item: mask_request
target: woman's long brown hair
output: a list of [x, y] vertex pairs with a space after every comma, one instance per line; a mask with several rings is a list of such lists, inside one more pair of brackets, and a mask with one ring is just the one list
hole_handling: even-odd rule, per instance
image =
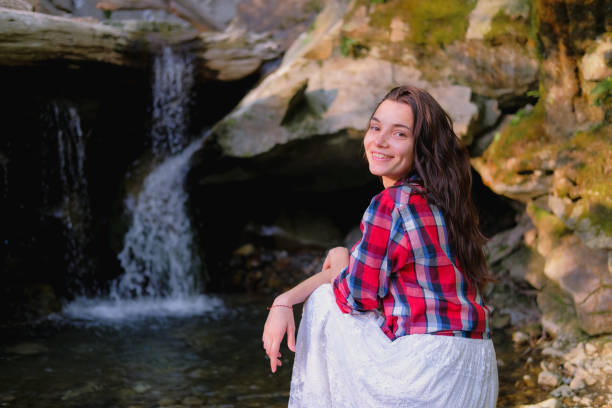
[[477, 285], [481, 292], [492, 279], [486, 263], [484, 247], [487, 240], [480, 231], [478, 216], [471, 197], [471, 188], [472, 184], [471, 167], [467, 151], [454, 132], [451, 118], [431, 95], [422, 89], [410, 86], [400, 86], [391, 90], [383, 99], [408, 104], [412, 109], [414, 120], [413, 132], [415, 139], [413, 173], [415, 170], [423, 181], [423, 185], [428, 200], [442, 211], [447, 226], [450, 246], [458, 261], [459, 267], [473, 284]]

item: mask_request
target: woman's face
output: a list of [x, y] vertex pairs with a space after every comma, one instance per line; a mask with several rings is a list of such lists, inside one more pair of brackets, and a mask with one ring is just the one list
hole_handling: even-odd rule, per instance
[[390, 100], [385, 100], [379, 106], [370, 120], [369, 127], [364, 138], [364, 144], [370, 172], [382, 178], [383, 184], [386, 188], [392, 185], [397, 181], [405, 177], [412, 168], [414, 160], [414, 137], [413, 133], [414, 119], [411, 107], [407, 104]]

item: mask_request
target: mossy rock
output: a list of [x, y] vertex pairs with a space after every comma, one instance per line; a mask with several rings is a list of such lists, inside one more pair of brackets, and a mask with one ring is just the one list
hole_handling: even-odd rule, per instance
[[471, 0], [438, 0], [418, 1], [390, 0], [383, 3], [373, 3], [369, 0], [356, 0], [344, 19], [347, 23], [361, 10], [366, 9], [369, 20], [369, 34], [376, 33], [380, 35], [369, 35], [359, 38], [360, 42], [370, 45], [377, 39], [385, 41], [389, 38], [380, 38], [381, 35], [388, 34], [391, 30], [391, 24], [394, 19], [399, 19], [408, 25], [407, 35], [404, 39], [404, 45], [417, 45], [437, 47], [447, 45], [455, 41], [464, 39], [469, 22], [469, 15], [478, 2]]

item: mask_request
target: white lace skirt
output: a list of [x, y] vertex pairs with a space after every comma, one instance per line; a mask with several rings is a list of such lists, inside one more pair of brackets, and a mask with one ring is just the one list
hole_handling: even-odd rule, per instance
[[305, 304], [298, 332], [289, 403], [290, 408], [306, 407], [310, 408], [325, 407], [359, 408], [363, 407], [474, 408], [493, 408], [496, 404], [498, 388], [498, 378], [495, 351], [491, 340], [468, 339], [457, 337], [429, 335], [410, 335], [401, 337], [392, 342], [381, 330], [378, 322], [381, 317], [375, 312], [359, 315], [343, 314], [336, 304], [331, 285], [325, 284], [313, 292]]

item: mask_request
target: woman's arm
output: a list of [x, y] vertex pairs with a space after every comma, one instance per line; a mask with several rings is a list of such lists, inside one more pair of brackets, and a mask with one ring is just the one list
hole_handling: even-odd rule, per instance
[[349, 257], [347, 248], [338, 247], [330, 250], [323, 265], [322, 271], [310, 277], [291, 289], [278, 296], [274, 301], [265, 324], [262, 339], [264, 348], [270, 360], [271, 372], [276, 372], [276, 367], [282, 365], [279, 350], [283, 337], [287, 332], [287, 342], [290, 350], [295, 351], [295, 325], [291, 306], [303, 302], [316, 289], [321, 285], [333, 281], [338, 274], [348, 265]]
[[276, 304], [291, 306], [304, 302], [309, 295], [322, 284], [327, 283], [331, 283], [341, 271], [348, 265], [349, 259], [349, 254], [347, 249], [342, 247], [337, 247], [330, 250], [323, 265], [322, 271], [310, 277], [291, 289], [278, 296], [272, 305], [278, 305]]

